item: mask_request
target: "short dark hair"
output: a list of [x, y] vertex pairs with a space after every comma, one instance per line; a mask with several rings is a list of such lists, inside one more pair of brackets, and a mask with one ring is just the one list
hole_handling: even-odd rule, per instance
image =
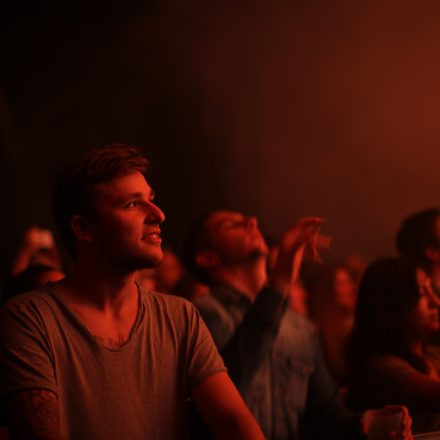
[[425, 264], [427, 263], [425, 252], [427, 247], [431, 246], [436, 247], [440, 247], [440, 239], [436, 235], [434, 230], [436, 221], [440, 216], [440, 209], [436, 208], [431, 208], [420, 211], [409, 216], [403, 221], [398, 231], [396, 238], [396, 247], [401, 256], [415, 259]]
[[210, 275], [207, 270], [198, 265], [196, 259], [199, 253], [210, 249], [212, 245], [211, 238], [207, 227], [208, 219], [219, 210], [214, 209], [203, 212], [194, 222], [187, 235], [183, 250], [183, 261], [185, 266], [188, 271], [194, 278], [202, 283], [209, 285], [213, 284]]
[[91, 191], [94, 185], [112, 180], [116, 176], [138, 171], [145, 176], [148, 166], [148, 162], [138, 147], [121, 144], [113, 144], [108, 146], [95, 149], [90, 151], [66, 170], [57, 181], [54, 188], [52, 198], [52, 210], [55, 225], [61, 240], [71, 255], [75, 257], [75, 237], [70, 226], [71, 216], [92, 214], [93, 195]]

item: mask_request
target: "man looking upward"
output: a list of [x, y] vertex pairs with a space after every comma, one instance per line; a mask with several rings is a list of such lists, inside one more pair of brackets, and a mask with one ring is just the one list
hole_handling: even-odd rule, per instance
[[[288, 307], [289, 284], [296, 281], [303, 253], [306, 249], [316, 255], [318, 242], [323, 241], [318, 234], [323, 222], [320, 218], [303, 218], [286, 231], [280, 243], [274, 269], [268, 278], [266, 270], [267, 247], [255, 217], [250, 217], [235, 211], [219, 210], [209, 212], [200, 218], [194, 225], [189, 235], [186, 248], [186, 260], [188, 267], [199, 280], [211, 286], [211, 292], [198, 300], [197, 305], [222, 354], [231, 376], [268, 439], [289, 440], [324, 438], [352, 439], [361, 438], [366, 428], [367, 417], [353, 414], [344, 406], [325, 364], [318, 336], [311, 323]], [[404, 413], [404, 435], [410, 437], [408, 426], [409, 420], [406, 410], [402, 409]]]
[[20, 296], [8, 302], [1, 313], [0, 358], [0, 399], [6, 415], [6, 424], [13, 438], [40, 439], [184, 439], [189, 437], [188, 396], [192, 399], [207, 424], [219, 438], [260, 439], [263, 435], [230, 380], [209, 334], [194, 308], [185, 299], [141, 291], [135, 281], [137, 269], [158, 265], [162, 258], [160, 225], [166, 217], [153, 201], [154, 193], [145, 178], [147, 162], [135, 148], [119, 145], [112, 145], [89, 153], [66, 172], [55, 188], [53, 199], [54, 218], [59, 233], [73, 256], [74, 270], [62, 281]]

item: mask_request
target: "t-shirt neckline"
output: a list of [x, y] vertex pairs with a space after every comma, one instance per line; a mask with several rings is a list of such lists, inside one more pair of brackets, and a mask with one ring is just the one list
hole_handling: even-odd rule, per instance
[[138, 308], [136, 317], [127, 339], [120, 347], [109, 347], [100, 342], [99, 338], [95, 337], [75, 310], [72, 309], [69, 304], [58, 295], [57, 290], [54, 283], [49, 282], [47, 286], [50, 295], [71, 317], [91, 341], [99, 348], [111, 352], [120, 352], [130, 345], [132, 340], [135, 339], [135, 334], [141, 323], [144, 315], [145, 307], [140, 286], [136, 281], [136, 283], [138, 294]]

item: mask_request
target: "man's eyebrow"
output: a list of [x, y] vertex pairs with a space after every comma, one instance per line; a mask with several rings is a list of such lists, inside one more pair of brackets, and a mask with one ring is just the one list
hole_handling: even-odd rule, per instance
[[[134, 193], [127, 192], [127, 193], [120, 195], [117, 200], [120, 202], [123, 202], [127, 200], [128, 199], [137, 199], [144, 198], [145, 196], [145, 194], [141, 192], [132, 192]], [[148, 196], [148, 200], [152, 201], [155, 195], [156, 194], [152, 190]]]
[[118, 198], [122, 199], [133, 198], [139, 197], [142, 197], [142, 193], [138, 192], [135, 192], [133, 193], [128, 192], [123, 194]]

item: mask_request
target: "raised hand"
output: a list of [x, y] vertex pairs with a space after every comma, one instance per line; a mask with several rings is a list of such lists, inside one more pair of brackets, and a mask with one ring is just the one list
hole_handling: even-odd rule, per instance
[[273, 271], [269, 280], [269, 286], [281, 293], [287, 294], [288, 290], [289, 284], [297, 280], [302, 262], [305, 250], [308, 249], [315, 260], [320, 260], [319, 249], [330, 247], [331, 238], [319, 233], [324, 222], [323, 218], [313, 217], [305, 217], [300, 219], [284, 233], [282, 238], [279, 244], [279, 248]]

